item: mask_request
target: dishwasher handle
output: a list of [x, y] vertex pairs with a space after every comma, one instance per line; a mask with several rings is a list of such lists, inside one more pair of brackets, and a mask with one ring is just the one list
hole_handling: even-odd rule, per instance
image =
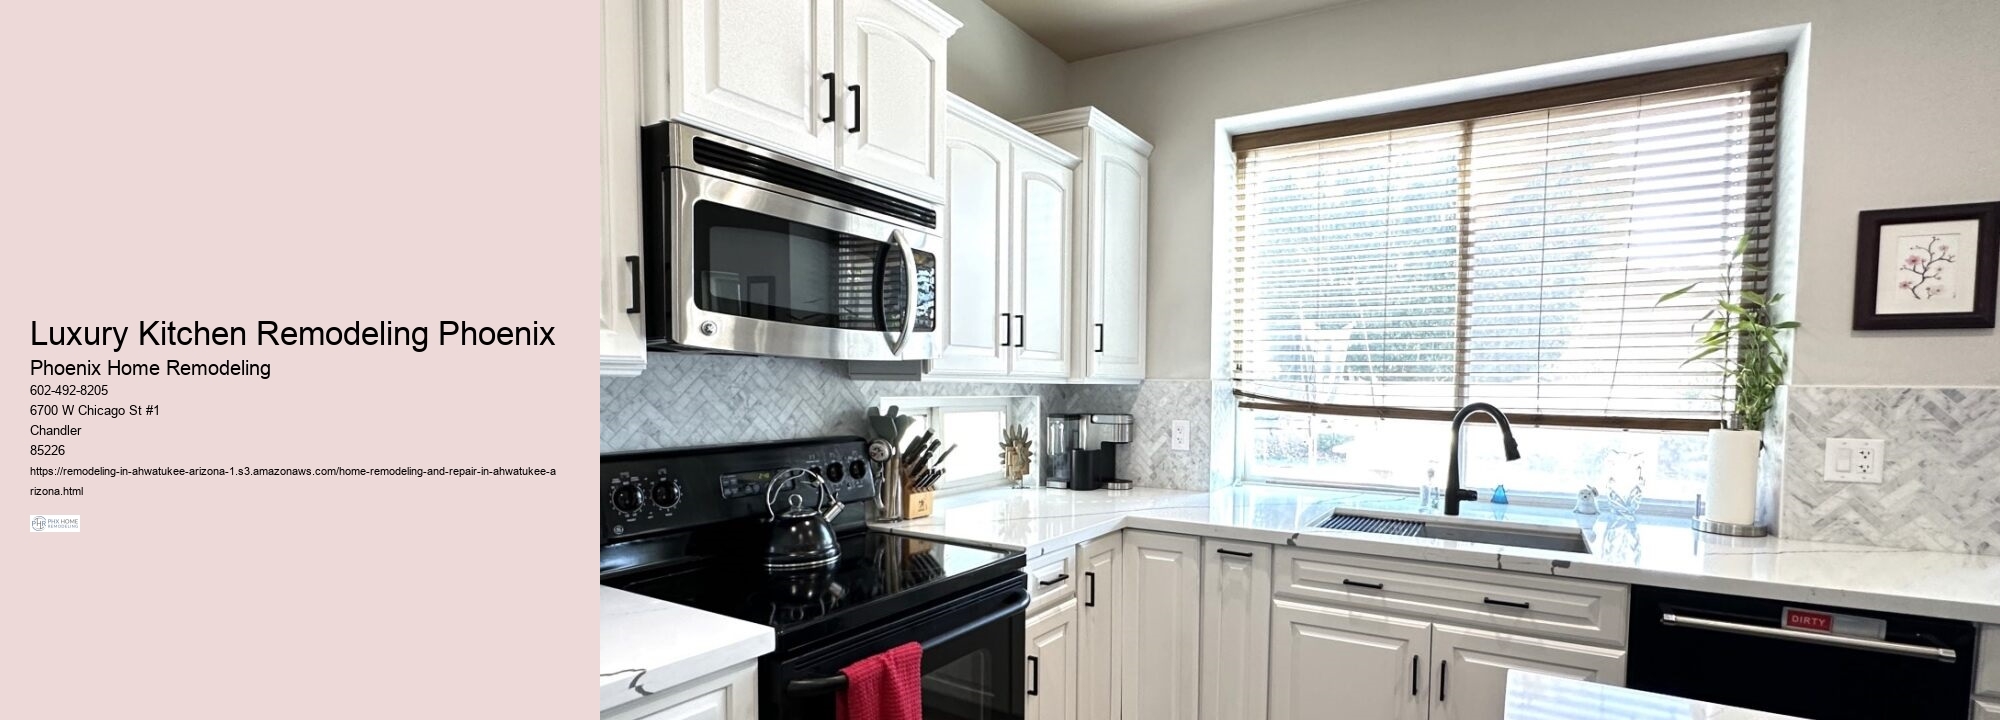
[[1674, 613], [1662, 613], [1659, 620], [1663, 625], [1738, 634], [1771, 639], [1809, 643], [1940, 661], [1946, 663], [1956, 663], [1958, 655], [1954, 649], [1925, 645], [1904, 643], [1738, 623], [1678, 615]]

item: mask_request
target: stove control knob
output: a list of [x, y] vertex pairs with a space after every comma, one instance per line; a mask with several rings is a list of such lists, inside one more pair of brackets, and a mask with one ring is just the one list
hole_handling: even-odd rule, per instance
[[612, 495], [612, 504], [617, 511], [625, 513], [635, 512], [640, 508], [641, 500], [640, 492], [636, 487], [627, 485], [617, 488]]
[[677, 480], [668, 480], [664, 479], [653, 486], [650, 493], [651, 499], [658, 507], [665, 509], [672, 509], [682, 500], [682, 492]]
[[856, 459], [849, 462], [847, 467], [848, 473], [851, 477], [859, 479], [864, 477], [867, 473], [867, 467], [862, 460]]
[[844, 470], [842, 465], [837, 462], [827, 464], [822, 473], [823, 477], [827, 482], [836, 483], [843, 479]]

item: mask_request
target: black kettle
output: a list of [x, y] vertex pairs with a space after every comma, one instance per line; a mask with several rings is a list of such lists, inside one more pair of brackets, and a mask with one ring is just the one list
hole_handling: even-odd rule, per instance
[[[823, 567], [834, 564], [839, 558], [840, 548], [830, 521], [845, 507], [833, 495], [833, 491], [819, 475], [808, 470], [794, 469], [773, 480], [767, 490], [767, 509], [771, 514], [771, 535], [766, 554], [766, 568], [775, 571], [803, 570]], [[782, 488], [788, 486], [796, 488], [802, 478], [809, 481], [819, 493], [818, 507], [806, 507], [799, 493], [790, 493], [788, 509], [781, 513], [776, 510], [775, 499]]]

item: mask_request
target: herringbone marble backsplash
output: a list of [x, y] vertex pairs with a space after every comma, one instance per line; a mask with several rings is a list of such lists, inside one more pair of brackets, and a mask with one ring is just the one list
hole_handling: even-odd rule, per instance
[[[781, 358], [656, 353], [650, 356], [648, 370], [636, 378], [600, 378], [600, 451], [607, 451], [769, 441], [821, 435], [866, 434], [864, 411], [881, 397], [976, 396], [1015, 396], [1012, 413], [1020, 422], [1032, 422], [1039, 432], [1039, 413], [1080, 412], [1121, 412], [1135, 415], [1134, 441], [1120, 453], [1119, 474], [1147, 487], [1202, 489], [1227, 481], [1227, 474], [1217, 475], [1211, 467], [1220, 462], [1209, 450], [1214, 417], [1228, 418], [1213, 408], [1210, 381], [1149, 381], [1141, 385], [1057, 385], [936, 382], [878, 382], [850, 380], [839, 363]], [[1169, 444], [1173, 419], [1188, 419], [1191, 429], [1190, 451], [1174, 451]]]
[[825, 435], [866, 435], [865, 410], [881, 397], [950, 396], [1007, 396], [1043, 398], [1047, 386], [1024, 384], [878, 382], [849, 380], [840, 364], [834, 362], [765, 357], [653, 353], [648, 358], [648, 369], [636, 378], [600, 378], [600, 451], [607, 451], [769, 441]]
[[[1944, 551], [2000, 555], [2000, 388], [1925, 388], [1798, 386], [1786, 388], [1786, 414], [1781, 451], [1784, 455], [1779, 531], [1786, 537]], [[1882, 484], [1827, 483], [1823, 476], [1825, 439], [1845, 437], [1887, 439]]]

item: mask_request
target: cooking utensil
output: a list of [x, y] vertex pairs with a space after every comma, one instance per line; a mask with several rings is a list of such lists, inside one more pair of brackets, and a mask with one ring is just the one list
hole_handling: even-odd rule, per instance
[[868, 444], [867, 450], [870, 460], [879, 463], [885, 462], [894, 456], [895, 451], [892, 445], [885, 440], [875, 439]]
[[879, 439], [888, 440], [893, 447], [898, 440], [893, 420], [878, 408], [871, 406], [867, 409], [866, 417], [871, 433]]

